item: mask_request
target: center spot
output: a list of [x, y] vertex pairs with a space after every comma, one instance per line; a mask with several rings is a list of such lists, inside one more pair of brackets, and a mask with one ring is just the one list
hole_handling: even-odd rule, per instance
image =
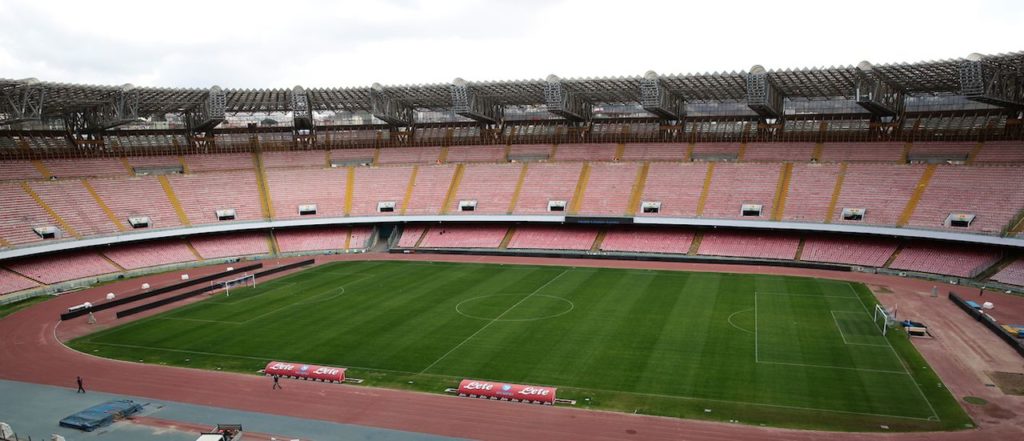
[[471, 318], [483, 320], [492, 320], [506, 322], [530, 321], [554, 318], [571, 312], [575, 306], [572, 302], [566, 299], [549, 295], [535, 294], [524, 299], [524, 294], [494, 294], [475, 297], [463, 301], [456, 305], [456, 311], [461, 315]]

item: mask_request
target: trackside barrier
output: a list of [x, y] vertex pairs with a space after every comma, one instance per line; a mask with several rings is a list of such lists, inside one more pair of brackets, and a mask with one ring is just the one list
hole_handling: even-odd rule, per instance
[[949, 299], [955, 304], [984, 325], [1002, 339], [1009, 344], [1022, 356], [1024, 356], [1024, 342], [1023, 342], [1005, 330], [990, 316], [981, 310], [973, 308], [965, 301], [955, 293], [949, 291]]
[[272, 361], [264, 368], [264, 375], [278, 375], [283, 377], [316, 381], [343, 383], [346, 379], [345, 375], [346, 369], [344, 368], [303, 364]]
[[557, 388], [551, 387], [522, 385], [506, 383], [465, 379], [460, 382], [457, 392], [461, 396], [533, 403], [540, 404], [555, 404]]
[[254, 274], [258, 278], [274, 274], [296, 268], [313, 264], [316, 261], [313, 259], [306, 260], [278, 267], [262, 271]]
[[61, 320], [65, 320], [85, 315], [91, 312], [101, 311], [148, 298], [169, 292], [203, 283], [227, 276], [239, 273], [262, 268], [262, 263], [255, 264], [234, 268], [236, 269], [178, 283], [135, 295], [124, 297], [108, 302], [72, 312], [65, 313], [60, 316]]

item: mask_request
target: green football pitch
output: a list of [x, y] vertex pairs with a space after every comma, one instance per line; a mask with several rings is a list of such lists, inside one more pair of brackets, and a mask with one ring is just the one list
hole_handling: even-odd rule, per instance
[[968, 427], [971, 421], [901, 331], [884, 336], [872, 317], [876, 300], [865, 286], [841, 281], [783, 276], [543, 266], [448, 263], [363, 261], [332, 263], [214, 297], [70, 342], [77, 350], [125, 360], [255, 373], [271, 360], [349, 367], [348, 377], [365, 379], [365, 385], [441, 392], [464, 378], [558, 386], [560, 398], [577, 399], [577, 406], [668, 416], [728, 420], [749, 424], [841, 430], [944, 430]]

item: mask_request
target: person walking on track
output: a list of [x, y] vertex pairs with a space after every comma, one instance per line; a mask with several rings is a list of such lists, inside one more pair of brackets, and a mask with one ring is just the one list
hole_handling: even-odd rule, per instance
[[78, 388], [77, 392], [75, 393], [82, 393], [84, 394], [86, 392], [83, 386], [83, 380], [80, 376], [76, 376], [76, 381]]
[[283, 389], [281, 385], [279, 384], [279, 380], [280, 376], [276, 374], [272, 376], [273, 380], [273, 384], [272, 389]]

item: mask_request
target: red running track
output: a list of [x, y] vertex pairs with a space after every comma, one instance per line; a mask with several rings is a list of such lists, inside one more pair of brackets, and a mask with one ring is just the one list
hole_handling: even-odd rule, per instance
[[[938, 334], [934, 341], [918, 341], [918, 347], [956, 397], [971, 395], [987, 398], [989, 406], [967, 408], [981, 428], [957, 432], [888, 434], [870, 433], [836, 433], [767, 428], [724, 423], [512, 403], [358, 386], [289, 381], [283, 390], [271, 391], [269, 380], [258, 376], [125, 362], [95, 357], [68, 349], [57, 338], [57, 316], [62, 309], [111, 291], [128, 290], [145, 280], [155, 287], [172, 282], [178, 273], [127, 281], [62, 296], [14, 314], [0, 322], [0, 378], [72, 388], [76, 374], [84, 377], [87, 389], [196, 404], [455, 437], [502, 440], [542, 439], [747, 440], [771, 439], [808, 440], [828, 438], [834, 440], [999, 440], [1024, 439], [1024, 397], [1008, 396], [984, 385], [984, 369], [1021, 368], [1021, 357], [946, 300], [927, 297], [933, 283], [887, 276], [789, 268], [685, 263], [471, 256], [366, 254], [357, 256], [318, 257], [318, 263], [336, 260], [392, 259], [590, 266], [746, 273], [766, 273], [841, 279], [868, 283], [884, 302], [899, 300], [901, 311], [913, 310], [914, 316], [928, 323]], [[82, 317], [60, 325], [60, 334], [69, 337], [91, 329]], [[1024, 299], [988, 294], [986, 298], [1024, 311]], [[215, 271], [222, 266], [189, 270], [194, 276]], [[954, 287], [954, 291], [971, 294], [973, 290]], [[98, 316], [102, 327], [112, 319]]]

